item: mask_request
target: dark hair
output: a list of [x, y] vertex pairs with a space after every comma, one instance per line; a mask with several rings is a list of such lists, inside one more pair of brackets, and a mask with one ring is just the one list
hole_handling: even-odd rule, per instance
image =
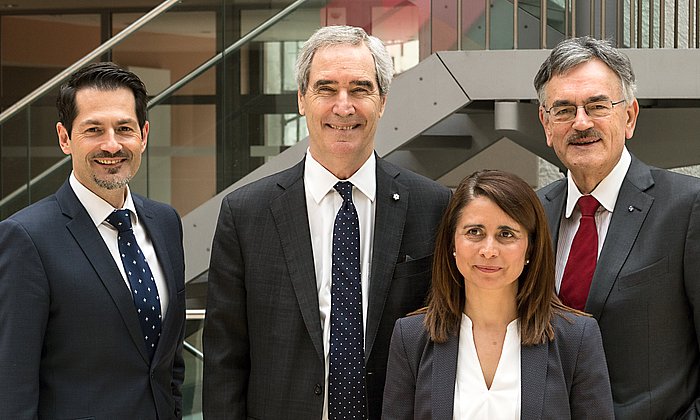
[[555, 259], [544, 209], [532, 188], [518, 176], [507, 172], [492, 170], [484, 170], [475, 173], [461, 181], [450, 201], [444, 214], [437, 233], [432, 273], [432, 282], [427, 308], [421, 311], [426, 313], [425, 326], [434, 342], [443, 342], [458, 331], [465, 305], [465, 283], [452, 254], [455, 247], [454, 235], [462, 213], [471, 201], [478, 197], [484, 197], [492, 201], [526, 230], [528, 235], [528, 262], [518, 280], [518, 292], [516, 298], [517, 313], [520, 320], [521, 338], [522, 345], [535, 345], [555, 338], [551, 320], [555, 308], [569, 310], [560, 303], [555, 291]]
[[609, 40], [599, 40], [586, 35], [581, 37], [566, 39], [557, 44], [552, 50], [548, 58], [544, 61], [534, 79], [534, 84], [540, 104], [544, 106], [546, 100], [545, 95], [545, 87], [552, 77], [563, 74], [581, 64], [597, 59], [606, 64], [618, 77], [621, 84], [621, 88], [627, 102], [631, 103], [634, 99], [636, 87], [635, 82], [635, 76], [629, 58], [619, 50], [613, 46]]
[[119, 88], [128, 88], [133, 92], [135, 100], [135, 112], [140, 129], [143, 130], [147, 116], [147, 104], [148, 100], [146, 88], [142, 81], [133, 73], [123, 69], [111, 62], [101, 62], [91, 64], [75, 72], [59, 89], [57, 101], [58, 119], [66, 129], [70, 139], [73, 124], [78, 112], [75, 100], [77, 91], [82, 89], [91, 88], [102, 90], [115, 90]]

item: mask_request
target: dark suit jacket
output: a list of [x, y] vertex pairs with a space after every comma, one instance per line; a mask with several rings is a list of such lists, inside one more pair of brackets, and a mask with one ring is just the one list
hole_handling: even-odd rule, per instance
[[[554, 341], [534, 346], [521, 346], [521, 420], [556, 419], [613, 419], [613, 407], [608, 376], [599, 330], [593, 318], [565, 314], [566, 320], [556, 314], [552, 320], [556, 335]], [[459, 339], [458, 335], [452, 336], [447, 342], [438, 344], [431, 341], [423, 323], [425, 315], [417, 315], [398, 320], [392, 336], [384, 397], [383, 419], [449, 420], [453, 419], [455, 381], [456, 377]]]
[[[599, 322], [610, 374], [616, 417], [622, 420], [675, 418], [700, 419], [700, 179], [649, 167], [634, 157], [621, 188], [595, 272], [585, 310], [591, 313]], [[560, 180], [538, 192], [548, 216], [553, 239], [556, 244], [567, 193], [567, 180]]]
[[[309, 419], [321, 419], [323, 406], [325, 369], [318, 295], [303, 180], [303, 161], [293, 167], [232, 192], [223, 201], [213, 244], [208, 283], [208, 298], [204, 337], [205, 365], [204, 370], [203, 409], [206, 418]], [[427, 179], [378, 159], [376, 173], [377, 195], [373, 252], [369, 285], [369, 297], [365, 341], [368, 404], [371, 418], [379, 418], [389, 343], [394, 320], [424, 304], [429, 283], [435, 231], [450, 195], [449, 190]], [[391, 198], [397, 192], [400, 200]]]
[[172, 419], [181, 417], [181, 398], [180, 387], [184, 377], [184, 365], [181, 353], [184, 330], [184, 267], [180, 219], [171, 207], [134, 195], [137, 212], [152, 241], [168, 285], [169, 305], [154, 359], [149, 361], [131, 294], [113, 258], [93, 222], [66, 180], [57, 193], [28, 207], [0, 223], [0, 385], [0, 417], [16, 419], [48, 418], [55, 419], [81, 418], [110, 419]]

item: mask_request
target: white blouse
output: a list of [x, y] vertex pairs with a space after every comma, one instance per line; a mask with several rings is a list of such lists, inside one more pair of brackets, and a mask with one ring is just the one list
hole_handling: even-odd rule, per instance
[[519, 324], [517, 319], [508, 324], [501, 355], [490, 390], [486, 385], [479, 361], [474, 341], [472, 320], [463, 313], [460, 329], [454, 401], [453, 419], [457, 420], [462, 419], [520, 419], [521, 401], [521, 345]]

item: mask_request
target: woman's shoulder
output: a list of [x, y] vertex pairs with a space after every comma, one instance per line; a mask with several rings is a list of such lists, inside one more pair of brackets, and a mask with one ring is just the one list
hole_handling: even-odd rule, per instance
[[396, 321], [396, 328], [400, 330], [401, 335], [406, 339], [410, 337], [414, 337], [417, 339], [423, 335], [428, 333], [425, 326], [425, 314], [417, 314], [401, 318]]
[[425, 318], [425, 314], [418, 314], [397, 319], [395, 328], [394, 335], [399, 337], [404, 346], [417, 347], [422, 347], [426, 345], [428, 341], [429, 335], [424, 323]]
[[552, 320], [552, 324], [554, 328], [556, 337], [566, 340], [567, 339], [573, 339], [592, 335], [599, 336], [600, 334], [599, 328], [596, 320], [591, 316], [564, 311], [560, 310], [556, 310], [553, 315]]
[[419, 314], [415, 314], [400, 318], [397, 320], [397, 324], [400, 324], [404, 328], [411, 328], [424, 327], [425, 313], [421, 313]]

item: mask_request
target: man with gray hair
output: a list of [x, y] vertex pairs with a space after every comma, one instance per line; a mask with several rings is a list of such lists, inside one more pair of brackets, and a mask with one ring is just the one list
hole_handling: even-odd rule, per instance
[[208, 282], [207, 316], [204, 331], [205, 354], [203, 408], [205, 418], [313, 419], [380, 418], [389, 343], [395, 320], [424, 305], [431, 274], [434, 233], [451, 194], [446, 187], [378, 158], [374, 151], [376, 127], [383, 112], [393, 71], [392, 60], [381, 41], [352, 26], [321, 27], [304, 45], [296, 66], [299, 112], [306, 117], [310, 142], [305, 158], [295, 166], [234, 191], [224, 198], [213, 243]]
[[557, 254], [556, 273], [558, 294], [564, 303], [592, 314], [599, 322], [610, 375], [616, 418], [626, 420], [673, 418], [700, 419], [700, 235], [700, 180], [649, 166], [636, 159], [625, 147], [625, 141], [633, 136], [639, 109], [635, 94], [635, 78], [629, 59], [608, 42], [584, 37], [565, 40], [555, 47], [540, 69], [534, 80], [540, 103], [539, 116], [549, 145], [568, 169], [567, 177], [538, 191], [548, 216]]

